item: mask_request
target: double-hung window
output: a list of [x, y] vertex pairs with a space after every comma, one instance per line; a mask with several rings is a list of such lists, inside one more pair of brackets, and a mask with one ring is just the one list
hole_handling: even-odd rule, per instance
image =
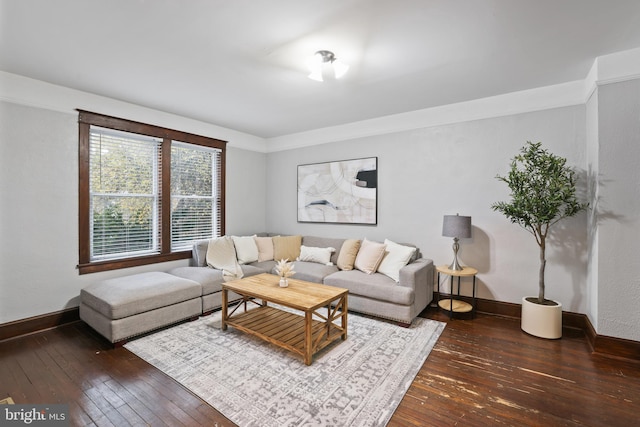
[[173, 141], [171, 151], [171, 244], [172, 250], [191, 249], [192, 241], [220, 235], [220, 220], [222, 213], [220, 209], [220, 192], [221, 170], [220, 163], [221, 159], [220, 151]]
[[79, 113], [80, 194], [79, 198], [80, 274], [186, 258], [190, 257], [192, 241], [222, 236], [224, 232], [224, 198], [225, 142], [214, 139], [83, 111]]
[[160, 174], [162, 140], [155, 138], [92, 126], [90, 130], [90, 172], [89, 176], [90, 194], [89, 212], [91, 227], [89, 231], [91, 239], [90, 252], [90, 261], [97, 261], [123, 258], [160, 253], [159, 239], [160, 221], [159, 209], [160, 205], [160, 184], [157, 178]]

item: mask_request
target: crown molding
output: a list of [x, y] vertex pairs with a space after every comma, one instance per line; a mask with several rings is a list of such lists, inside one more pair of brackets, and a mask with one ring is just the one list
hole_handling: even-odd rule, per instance
[[437, 126], [504, 116], [550, 109], [583, 104], [585, 100], [584, 81], [580, 80], [560, 84], [515, 92], [479, 99], [392, 115], [366, 120], [267, 139], [269, 152], [274, 152], [339, 141]]
[[640, 79], [640, 47], [596, 58], [585, 79], [457, 103], [424, 109], [270, 138], [263, 138], [208, 123], [89, 93], [68, 88], [10, 73], [0, 71], [0, 100], [18, 104], [73, 114], [79, 108], [114, 116], [181, 130], [228, 141], [231, 147], [266, 153], [282, 151], [341, 141], [444, 125], [585, 104], [599, 86], [631, 80]]
[[606, 55], [596, 58], [588, 74], [585, 79], [585, 100], [589, 99], [599, 86], [618, 83], [626, 81], [640, 79], [640, 48], [637, 48]]
[[341, 125], [276, 137], [267, 139], [268, 152], [275, 152], [334, 142], [430, 127], [537, 111], [584, 104], [587, 102], [598, 86], [636, 79], [640, 79], [640, 47], [607, 55], [596, 58], [585, 79], [510, 93], [501, 95], [393, 115]]
[[197, 120], [137, 105], [114, 99], [57, 85], [6, 72], [0, 70], [0, 100], [20, 105], [77, 115], [77, 109], [99, 112], [103, 114], [179, 130], [222, 140], [228, 141], [230, 147], [262, 152], [267, 152], [266, 139]]
[[598, 85], [610, 84], [625, 81], [636, 79], [640, 78], [640, 48], [636, 48], [603, 56], [596, 58], [597, 70], [596, 81]]

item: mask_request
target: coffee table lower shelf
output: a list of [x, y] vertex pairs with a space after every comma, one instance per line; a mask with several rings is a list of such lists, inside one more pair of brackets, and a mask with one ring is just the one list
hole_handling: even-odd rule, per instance
[[311, 348], [309, 352], [306, 351], [306, 333], [305, 318], [299, 315], [268, 306], [262, 306], [227, 318], [226, 324], [244, 332], [258, 337], [273, 344], [298, 354], [306, 359], [328, 345], [335, 340], [343, 337], [343, 329], [338, 325], [331, 322], [311, 320]]

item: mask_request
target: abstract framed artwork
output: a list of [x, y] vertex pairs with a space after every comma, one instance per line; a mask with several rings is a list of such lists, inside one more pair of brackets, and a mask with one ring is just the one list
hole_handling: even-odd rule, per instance
[[333, 223], [364, 224], [373, 225], [377, 224], [377, 157], [299, 165], [297, 173], [298, 202], [298, 222]]

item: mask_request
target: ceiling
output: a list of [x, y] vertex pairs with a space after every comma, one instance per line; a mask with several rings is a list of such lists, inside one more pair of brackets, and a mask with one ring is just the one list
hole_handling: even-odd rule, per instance
[[[148, 107], [267, 138], [527, 89], [584, 79], [596, 57], [640, 46], [640, 0], [213, 0], [0, 0], [0, 70]], [[317, 50], [328, 49], [351, 67], [344, 79], [320, 83], [307, 78], [306, 60]]]

